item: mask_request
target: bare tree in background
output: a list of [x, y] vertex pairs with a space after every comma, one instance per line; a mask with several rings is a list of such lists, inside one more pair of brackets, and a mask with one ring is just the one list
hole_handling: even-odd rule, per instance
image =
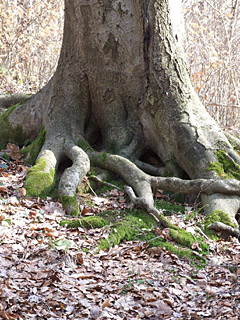
[[240, 15], [239, 0], [218, 1], [220, 0], [197, 1], [184, 0], [184, 9], [186, 29], [186, 49], [187, 57], [190, 67], [192, 80], [201, 99], [213, 117], [221, 124], [227, 127], [232, 126], [240, 128], [240, 106], [239, 102], [240, 86], [239, 80], [240, 68], [240, 54], [239, 50], [240, 36]]

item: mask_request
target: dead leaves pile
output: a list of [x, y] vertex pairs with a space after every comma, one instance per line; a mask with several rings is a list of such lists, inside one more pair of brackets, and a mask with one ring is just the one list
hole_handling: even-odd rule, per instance
[[[65, 217], [60, 203], [50, 200], [28, 199], [24, 197], [23, 186], [25, 176], [28, 169], [23, 163], [10, 162], [5, 166], [0, 167], [0, 319], [20, 319], [141, 319], [228, 319], [235, 320], [239, 319], [240, 301], [239, 268], [232, 270], [225, 265], [230, 262], [236, 266], [239, 264], [240, 243], [235, 239], [215, 243], [215, 249], [209, 257], [209, 265], [203, 269], [199, 270], [188, 262], [163, 249], [159, 248], [152, 252], [147, 250], [137, 242], [126, 242], [105, 252], [94, 253], [96, 247], [103, 234], [103, 230], [86, 230], [81, 228], [68, 230], [58, 224]], [[99, 205], [99, 212], [104, 206], [111, 207], [127, 205], [123, 200], [123, 195], [114, 190], [104, 201], [103, 197], [93, 198], [96, 212]]]

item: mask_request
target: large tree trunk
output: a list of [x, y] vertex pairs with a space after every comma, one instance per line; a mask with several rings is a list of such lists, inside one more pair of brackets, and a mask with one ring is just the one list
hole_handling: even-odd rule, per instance
[[[38, 156], [36, 164], [29, 173], [26, 183], [28, 193], [32, 195], [40, 195], [51, 189], [54, 183], [55, 172], [60, 162], [67, 158], [72, 159], [73, 165], [65, 170], [59, 185], [59, 193], [67, 212], [72, 213], [78, 210], [75, 198], [76, 187], [89, 170], [90, 162], [114, 171], [121, 175], [134, 190], [142, 203], [149, 211], [157, 215], [152, 196], [152, 189], [158, 187], [177, 192], [201, 192], [203, 204], [209, 204], [208, 212], [218, 209], [228, 212], [233, 222], [240, 206], [240, 185], [238, 180], [220, 180], [219, 174], [234, 178], [227, 171], [228, 166], [221, 165], [226, 171], [222, 173], [213, 170], [213, 163], [219, 164], [219, 154], [239, 171], [240, 158], [220, 128], [207, 112], [193, 89], [184, 57], [180, 35], [175, 20], [171, 15], [172, 0], [65, 0], [65, 19], [63, 43], [57, 71], [45, 87], [28, 101], [21, 105], [8, 111], [9, 115], [1, 118], [2, 130], [0, 141], [3, 144], [12, 140], [21, 144], [27, 138], [34, 140], [40, 132], [46, 132], [45, 142]], [[199, 180], [193, 181], [183, 181], [176, 179], [154, 177], [148, 174], [161, 175], [163, 171], [138, 160], [148, 150], [155, 152], [166, 166], [175, 168], [173, 175], [182, 172], [182, 177]], [[36, 176], [41, 173], [40, 179]]]

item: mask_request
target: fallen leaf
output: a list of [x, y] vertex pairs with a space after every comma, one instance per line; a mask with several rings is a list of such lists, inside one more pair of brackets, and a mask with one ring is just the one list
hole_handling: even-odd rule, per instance
[[103, 303], [102, 306], [102, 310], [104, 310], [104, 308], [108, 307], [110, 305], [110, 301], [108, 297]]

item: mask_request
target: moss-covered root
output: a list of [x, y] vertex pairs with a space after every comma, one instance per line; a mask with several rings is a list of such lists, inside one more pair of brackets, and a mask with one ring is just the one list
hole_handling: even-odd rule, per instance
[[65, 170], [61, 178], [59, 185], [59, 195], [61, 199], [64, 208], [67, 214], [72, 215], [77, 215], [79, 212], [78, 205], [76, 197], [76, 191], [78, 186], [85, 176], [90, 169], [90, 161], [87, 154], [80, 148], [71, 142], [67, 141], [65, 144], [65, 155], [71, 159], [73, 163], [72, 166], [66, 169]]
[[98, 216], [89, 216], [84, 218], [76, 220], [62, 220], [60, 223], [61, 226], [65, 226], [68, 228], [78, 228], [80, 227], [88, 229], [92, 229], [101, 228], [107, 225], [109, 225], [109, 222], [103, 218]]
[[148, 226], [143, 220], [136, 217], [130, 215], [126, 217], [115, 226], [110, 229], [110, 231], [109, 235], [105, 238], [101, 239], [100, 244], [99, 242], [98, 250], [105, 250], [115, 245], [117, 245], [123, 240], [135, 240], [141, 238], [141, 234], [143, 229], [145, 229], [149, 228]]
[[170, 235], [173, 240], [182, 245], [191, 249], [192, 249], [194, 243], [198, 242], [200, 249], [201, 247], [202, 253], [208, 253], [208, 245], [204, 243], [200, 237], [195, 237], [190, 233], [180, 228], [170, 229]]
[[205, 232], [208, 236], [212, 237], [216, 236], [215, 235], [214, 231], [218, 232], [222, 232], [221, 236], [225, 238], [226, 238], [230, 235], [236, 236], [238, 237], [239, 235], [237, 222], [233, 222], [231, 218], [228, 213], [224, 212], [221, 210], [216, 210], [211, 213], [205, 218]]
[[52, 151], [46, 150], [42, 152], [41, 156], [36, 163], [29, 171], [26, 178], [25, 188], [26, 188], [28, 196], [38, 196], [43, 197], [47, 196], [54, 186], [55, 182], [55, 169], [57, 161]]
[[80, 215], [80, 212], [78, 203], [75, 193], [74, 196], [66, 196], [62, 195], [61, 198], [60, 196], [63, 208], [66, 212], [68, 214], [72, 216], [76, 216]]

